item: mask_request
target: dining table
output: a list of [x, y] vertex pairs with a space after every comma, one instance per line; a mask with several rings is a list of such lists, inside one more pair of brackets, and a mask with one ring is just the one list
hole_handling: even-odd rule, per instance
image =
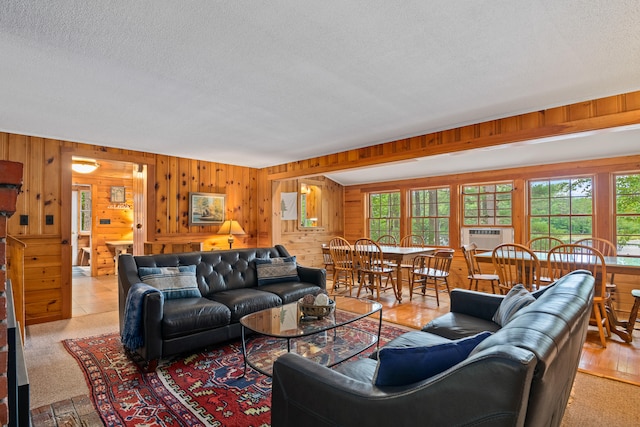
[[[407, 260], [419, 255], [426, 255], [433, 254], [439, 248], [431, 247], [402, 247], [390, 245], [379, 245], [384, 259], [392, 262], [396, 269], [396, 277], [394, 289], [394, 293], [397, 301], [400, 303], [402, 302], [402, 289], [403, 285], [402, 280], [402, 264], [404, 260]], [[329, 247], [323, 247], [323, 251], [328, 251]], [[352, 246], [348, 249], [352, 250]]]
[[[636, 290], [631, 292], [635, 300], [628, 321], [621, 321], [618, 317], [613, 307], [609, 304], [606, 305], [611, 331], [627, 342], [631, 342], [633, 338], [632, 333], [640, 304], [640, 291]], [[607, 274], [640, 275], [640, 257], [632, 256], [616, 255], [618, 256], [603, 256]], [[487, 263], [492, 263], [492, 251], [478, 252], [475, 256], [478, 262]], [[548, 253], [543, 251], [533, 251], [542, 265], [546, 264], [548, 260]]]
[[106, 246], [110, 249], [114, 251], [115, 275], [119, 274], [118, 273], [118, 262], [119, 256], [123, 253], [127, 253], [129, 249], [133, 246], [133, 240], [119, 240], [115, 241], [105, 241]]

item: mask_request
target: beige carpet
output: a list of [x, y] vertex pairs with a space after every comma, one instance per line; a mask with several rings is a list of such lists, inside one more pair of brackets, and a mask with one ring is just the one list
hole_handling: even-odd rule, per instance
[[[66, 320], [31, 326], [27, 327], [27, 332], [25, 349], [31, 393], [31, 408], [36, 408], [80, 395], [89, 393], [82, 371], [75, 360], [64, 348], [61, 342], [64, 339], [91, 336], [118, 331], [118, 313], [115, 311], [78, 317]], [[602, 425], [612, 427], [640, 426], [640, 387], [579, 372], [576, 377], [573, 394], [562, 423], [562, 427], [588, 427], [594, 425]]]
[[89, 393], [85, 378], [76, 361], [65, 349], [62, 343], [62, 339], [85, 337], [118, 331], [118, 311], [81, 316], [59, 321], [27, 326], [25, 341], [25, 355], [30, 386], [30, 405], [32, 409], [71, 398], [80, 395]]

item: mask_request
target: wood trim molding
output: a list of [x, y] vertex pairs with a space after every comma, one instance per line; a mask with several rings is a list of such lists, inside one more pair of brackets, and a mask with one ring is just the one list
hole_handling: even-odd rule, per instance
[[608, 129], [630, 125], [640, 124], [640, 91], [509, 117], [408, 138], [323, 156], [275, 166], [267, 168], [267, 179], [272, 180], [289, 179], [316, 175], [343, 170], [409, 160], [414, 158], [492, 146], [534, 139], [567, 135], [581, 132]]

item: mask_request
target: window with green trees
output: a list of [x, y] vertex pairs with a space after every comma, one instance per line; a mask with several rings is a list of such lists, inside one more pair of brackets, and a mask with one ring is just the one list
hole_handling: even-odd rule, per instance
[[442, 188], [411, 190], [411, 234], [416, 234], [422, 236], [426, 245], [439, 246], [445, 246], [449, 245], [450, 198], [450, 190], [448, 187]]
[[369, 236], [372, 240], [376, 240], [381, 236], [387, 234], [393, 235], [398, 241], [400, 238], [400, 223], [401, 219], [400, 202], [400, 191], [395, 192], [369, 193], [369, 216], [368, 220], [369, 226]]
[[530, 239], [542, 236], [550, 236], [558, 238], [565, 242], [570, 243], [583, 238], [592, 237], [593, 227], [593, 181], [591, 177], [580, 177], [529, 181], [529, 201]]
[[513, 183], [488, 183], [490, 184], [472, 185], [467, 185], [463, 186], [463, 225], [468, 226], [495, 225], [512, 225], [512, 199]]
[[626, 175], [618, 175], [615, 182], [616, 188], [615, 212], [616, 234], [616, 242], [619, 255], [640, 255], [640, 174], [628, 174]]

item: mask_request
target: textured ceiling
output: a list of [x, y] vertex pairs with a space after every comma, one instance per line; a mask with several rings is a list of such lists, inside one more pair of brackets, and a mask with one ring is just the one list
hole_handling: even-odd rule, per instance
[[416, 0], [396, 1], [219, 1], [15, 0], [0, 2], [0, 130], [253, 167], [263, 167], [374, 144], [463, 125], [640, 89], [640, 3], [636, 0], [464, 0], [453, 2]]

